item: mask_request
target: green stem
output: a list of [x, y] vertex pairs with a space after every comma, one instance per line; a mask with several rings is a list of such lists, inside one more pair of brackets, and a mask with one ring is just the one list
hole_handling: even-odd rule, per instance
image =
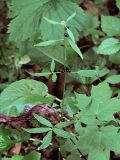
[[[64, 82], [63, 95], [63, 99], [65, 98], [65, 94], [66, 80], [66, 46], [67, 48], [66, 43], [66, 37], [64, 36]], [[64, 28], [64, 33], [65, 35], [66, 30]]]

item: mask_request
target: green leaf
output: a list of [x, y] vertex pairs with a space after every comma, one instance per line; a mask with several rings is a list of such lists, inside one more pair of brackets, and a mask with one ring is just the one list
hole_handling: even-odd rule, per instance
[[50, 68], [51, 72], [54, 72], [55, 68], [55, 62], [53, 58], [51, 64]]
[[80, 135], [78, 140], [77, 145], [78, 149], [80, 149], [82, 153], [84, 153], [88, 154], [88, 160], [101, 160], [102, 157], [102, 160], [108, 160], [110, 156], [110, 151], [118, 152], [120, 148], [120, 142], [119, 144], [118, 139], [120, 139], [120, 134], [116, 131], [118, 131], [118, 128], [113, 126], [107, 126], [105, 127], [101, 127], [103, 128], [99, 129], [96, 127], [87, 127], [84, 129], [84, 133]]
[[101, 19], [101, 26], [103, 31], [109, 36], [119, 36], [120, 34], [120, 19], [116, 17], [112, 16], [102, 16]]
[[85, 15], [85, 19], [84, 30], [82, 34], [85, 36], [90, 35], [88, 34], [93, 34], [91, 35], [95, 36], [97, 32], [98, 35], [96, 28], [100, 25], [99, 24], [98, 16], [96, 16], [91, 13], [86, 13]]
[[76, 12], [75, 11], [72, 15], [67, 18], [66, 22], [68, 22], [76, 16]]
[[23, 158], [25, 157], [20, 155], [16, 155], [14, 156], [13, 156], [11, 160], [26, 160]]
[[[15, 19], [11, 20], [11, 21], [8, 28], [8, 33], [10, 33], [10, 37], [9, 37], [11, 41], [14, 41], [18, 43], [32, 37], [34, 35], [38, 32], [39, 32], [39, 23], [40, 17], [42, 14], [42, 8], [45, 3], [49, 2], [49, 0], [34, 0], [36, 1], [29, 0], [25, 0], [27, 1], [21, 0], [20, 2], [15, 0], [12, 0], [11, 3], [11, 5], [9, 5], [11, 13], [12, 11], [14, 15], [15, 14], [16, 15], [12, 17]], [[18, 12], [17, 10], [16, 12], [16, 8], [19, 8]]]
[[29, 154], [24, 157], [24, 160], [40, 160], [41, 158], [41, 153], [40, 153], [36, 151], [33, 151], [29, 153]]
[[74, 121], [66, 121], [64, 122], [60, 122], [53, 127], [55, 127], [60, 129], [68, 126], [74, 123], [72, 122]]
[[114, 84], [120, 83], [120, 75], [113, 75], [109, 77], [105, 80], [105, 81], [109, 83]]
[[119, 51], [120, 49], [120, 43], [118, 39], [114, 38], [109, 38], [105, 40], [104, 40], [100, 45], [97, 52], [98, 54], [111, 55]]
[[34, 114], [34, 117], [42, 124], [49, 127], [53, 127], [52, 126], [51, 122], [40, 116], [36, 114]]
[[20, 65], [26, 64], [30, 62], [31, 60], [29, 56], [28, 55], [24, 55], [23, 58], [22, 56], [19, 62]]
[[40, 149], [44, 149], [48, 147], [50, 145], [52, 138], [52, 131], [49, 131], [43, 139], [42, 146], [41, 144]]
[[[92, 86], [91, 95], [92, 98], [97, 100], [97, 99], [101, 101], [104, 101], [105, 99], [105, 101], [110, 99], [111, 95], [112, 95], [112, 91], [109, 86], [108, 84], [103, 82], [104, 83], [100, 83], [100, 84], [96, 86]], [[104, 94], [100, 94], [103, 93], [104, 92]]]
[[81, 58], [82, 60], [83, 58], [83, 56], [80, 50], [74, 42], [70, 39], [68, 39], [68, 41], [70, 45], [77, 54], [78, 52], [78, 54]]
[[40, 100], [42, 103], [42, 99], [39, 98], [42, 97], [44, 101], [44, 96], [48, 93], [48, 89], [46, 85], [41, 82], [40, 82], [33, 80], [22, 79], [22, 80], [17, 81], [11, 84], [1, 93], [0, 98], [0, 111], [1, 113], [9, 115], [14, 116], [18, 115], [24, 111], [24, 106], [28, 104], [30, 104], [35, 105], [40, 103]]
[[45, 17], [44, 18], [45, 20], [51, 24], [56, 25], [61, 25], [61, 23], [59, 22], [57, 22], [53, 20], [49, 19]]
[[116, 4], [119, 9], [120, 9], [120, 1], [118, 0], [116, 0]]
[[38, 46], [43, 47], [56, 44], [57, 43], [63, 41], [63, 39], [59, 39], [61, 40], [52, 40], [41, 42], [37, 44], [36, 44], [33, 46], [40, 47]]
[[59, 136], [65, 138], [72, 138], [74, 136], [73, 133], [68, 132], [63, 130], [64, 129], [53, 128], [53, 132]]
[[[62, 21], [66, 21], [68, 17], [74, 13], [76, 10], [76, 14], [75, 18], [71, 19], [67, 24], [70, 28], [73, 33], [74, 33], [75, 37], [76, 41], [77, 40], [79, 36], [78, 31], [81, 31], [83, 29], [83, 25], [85, 22], [84, 16], [84, 12], [77, 4], [72, 2], [73, 1], [63, 0], [58, 0], [56, 1], [51, 1], [45, 5], [44, 10], [42, 16], [46, 18], [41, 18], [41, 21], [40, 28], [43, 38], [48, 40], [55, 39], [59, 39], [63, 38], [64, 34], [64, 26], [62, 25], [61, 24]], [[59, 24], [60, 22], [60, 26]], [[79, 18], [80, 17], [82, 18]], [[56, 24], [58, 25], [55, 25]]]
[[[114, 115], [114, 113], [119, 112], [120, 108], [119, 103], [120, 103], [120, 99], [116, 98], [111, 98], [112, 94], [112, 92], [108, 84], [104, 82], [96, 86], [92, 87], [91, 96], [91, 103], [85, 107], [84, 107], [80, 113], [78, 113], [78, 117], [80, 120], [82, 122], [88, 125], [88, 126], [103, 125], [105, 123], [107, 123], [112, 120], [114, 121], [115, 120]], [[80, 105], [78, 100], [78, 106]]]
[[85, 96], [87, 95], [75, 93], [78, 105], [77, 105], [80, 110], [84, 109], [87, 105], [89, 105], [91, 101], [91, 97]]
[[8, 150], [10, 148], [15, 145], [16, 141], [15, 140], [11, 140], [10, 135], [11, 137], [11, 134], [9, 130], [5, 129], [2, 129], [1, 127], [0, 132], [0, 153], [1, 153]]
[[51, 131], [51, 128], [46, 127], [42, 127], [40, 128], [30, 128], [26, 129], [24, 128], [25, 131], [31, 133], [42, 133], [46, 132]]
[[39, 77], [42, 76], [48, 76], [52, 74], [51, 72], [47, 72], [39, 73], [32, 73], [27, 71], [27, 73], [28, 73], [33, 76]]
[[81, 160], [80, 155], [81, 154], [76, 154], [72, 153], [72, 154], [68, 156], [66, 160]]
[[54, 73], [52, 75], [52, 81], [55, 82], [57, 81], [57, 75], [58, 74]]
[[75, 43], [75, 39], [73, 34], [70, 29], [66, 28], [67, 30], [67, 32], [72, 41]]
[[108, 73], [108, 69], [105, 68], [101, 70], [97, 69], [93, 70], [81, 70], [77, 72], [76, 73], [82, 77], [92, 77], [90, 78], [95, 77], [102, 77], [100, 76]]
[[[55, 1], [47, 0], [35, 0], [34, 2], [31, 0], [25, 0], [27, 1], [21, 0], [20, 2], [15, 0], [11, 0], [9, 3], [9, 7], [12, 20], [11, 21], [8, 28], [8, 33], [10, 33], [10, 37], [9, 37], [11, 41], [16, 41], [14, 42], [19, 43], [28, 39], [30, 39], [37, 35], [39, 36], [40, 32], [43, 39], [44, 41], [54, 39], [59, 39], [63, 38], [64, 32], [64, 28], [61, 24], [61, 21], [65, 20], [76, 11], [76, 17], [68, 22], [68, 26], [72, 29], [70, 30], [74, 33], [76, 40], [79, 37], [78, 30], [80, 31], [83, 29], [83, 25], [85, 22], [84, 15], [84, 11], [80, 8], [78, 4], [72, 2], [67, 0], [64, 1], [60, 0]], [[60, 25], [55, 25], [55, 24], [59, 24]], [[80, 16], [81, 18], [78, 17]]]
[[113, 63], [114, 64], [118, 64], [119, 66], [120, 62], [120, 53], [119, 52], [115, 54], [114, 54], [109, 57], [109, 61]]

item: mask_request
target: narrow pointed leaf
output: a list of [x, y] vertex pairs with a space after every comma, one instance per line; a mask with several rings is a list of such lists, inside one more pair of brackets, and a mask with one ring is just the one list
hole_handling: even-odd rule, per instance
[[51, 24], [58, 25], [62, 24], [59, 22], [57, 22], [53, 20], [49, 19], [45, 17], [44, 18], [45, 20]]
[[63, 129], [54, 128], [54, 130], [53, 128], [54, 133], [61, 137], [66, 138], [72, 138], [73, 137], [73, 133], [68, 132], [63, 130]]
[[70, 29], [67, 28], [67, 32], [72, 41], [75, 43], [75, 38], [73, 34]]
[[45, 149], [46, 148], [50, 145], [52, 138], [52, 131], [49, 131], [43, 139], [43, 142], [41, 146], [40, 147], [41, 149]]
[[30, 133], [42, 133], [47, 132], [51, 130], [51, 128], [46, 127], [42, 127], [40, 128], [31, 128], [25, 129], [24, 127], [24, 130]]
[[64, 39], [60, 39], [58, 40], [52, 40], [41, 42], [37, 44], [36, 44], [33, 46], [39, 47], [43, 47], [56, 44], [58, 42], [64, 41], [62, 40]]
[[42, 124], [49, 127], [53, 127], [52, 126], [51, 122], [50, 122], [41, 116], [40, 116], [36, 114], [34, 114], [34, 117]]
[[68, 22], [76, 16], [76, 12], [75, 11], [72, 15], [67, 18], [66, 22]]
[[78, 53], [78, 54], [81, 58], [82, 60], [83, 58], [83, 56], [80, 50], [74, 42], [70, 39], [68, 39], [70, 45], [73, 49], [74, 51]]

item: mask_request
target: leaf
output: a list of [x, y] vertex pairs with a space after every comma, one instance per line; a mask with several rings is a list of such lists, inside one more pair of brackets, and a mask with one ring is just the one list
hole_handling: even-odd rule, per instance
[[0, 111], [1, 113], [9, 115], [14, 116], [18, 115], [24, 111], [24, 106], [28, 104], [32, 104], [35, 105], [40, 103], [40, 100], [42, 103], [42, 99], [38, 99], [42, 96], [44, 101], [44, 97], [48, 92], [47, 86], [41, 82], [40, 82], [33, 80], [22, 79], [22, 80], [17, 81], [11, 84], [1, 93], [0, 98]]
[[30, 62], [31, 60], [29, 56], [28, 55], [24, 55], [23, 58], [22, 56], [19, 62], [20, 65], [26, 64]]
[[60, 25], [62, 23], [58, 22], [57, 22], [53, 20], [49, 19], [45, 17], [44, 18], [45, 20], [51, 24], [56, 25]]
[[57, 75], [58, 74], [54, 73], [52, 75], [52, 81], [55, 82], [57, 81]]
[[[60, 25], [62, 24], [59, 25], [62, 21], [66, 21], [68, 17], [74, 13], [76, 10], [76, 14], [75, 18], [71, 19], [67, 24], [70, 28], [73, 33], [74, 33], [75, 37], [76, 41], [77, 40], [79, 36], [78, 31], [81, 31], [83, 28], [83, 23], [85, 23], [84, 18], [84, 11], [80, 8], [78, 4], [71, 2], [73, 1], [63, 0], [57, 0], [56, 2], [52, 1], [48, 3], [45, 5], [44, 10], [42, 16], [43, 17], [45, 17], [46, 19], [42, 18], [41, 19], [40, 29], [43, 37], [46, 41], [46, 39], [48, 40], [55, 39], [59, 39], [63, 38], [64, 34], [64, 26]], [[57, 24], [58, 24], [58, 25], [54, 25]], [[51, 4], [51, 8], [50, 6]], [[47, 21], [45, 20], [47, 19]], [[80, 17], [82, 18], [79, 18]]]
[[114, 38], [109, 38], [105, 40], [104, 40], [100, 45], [97, 52], [98, 54], [111, 55], [119, 51], [120, 49], [120, 43], [118, 39]]
[[68, 132], [63, 130], [64, 129], [53, 128], [53, 132], [59, 136], [63, 138], [72, 138], [74, 136], [73, 133]]
[[27, 155], [25, 156], [24, 160], [34, 160], [32, 159], [36, 160], [40, 160], [41, 158], [41, 153], [40, 153], [36, 151], [33, 151], [31, 152]]
[[120, 9], [120, 1], [118, 0], [116, 0], [116, 4], [119, 9]]
[[70, 45], [77, 54], [78, 52], [78, 54], [81, 58], [82, 60], [83, 58], [83, 56], [80, 50], [74, 42], [70, 39], [68, 39], [68, 41]]
[[11, 160], [26, 160], [23, 158], [25, 157], [20, 155], [16, 155], [14, 156], [13, 156]]
[[60, 129], [68, 126], [74, 123], [72, 122], [74, 121], [66, 121], [64, 122], [60, 122], [53, 127], [55, 127]]
[[48, 76], [52, 74], [51, 72], [47, 72], [37, 73], [32, 73], [27, 71], [27, 73], [31, 74], [30, 75], [38, 77], [43, 76]]
[[[92, 86], [91, 95], [92, 98], [97, 100], [97, 99], [101, 101], [104, 101], [105, 99], [105, 101], [110, 99], [110, 98], [112, 94], [112, 92], [108, 84], [103, 82], [104, 83], [100, 83], [100, 84], [96, 86]], [[103, 93], [105, 94], [102, 94]]]
[[15, 145], [16, 141], [15, 140], [11, 140], [10, 135], [11, 137], [11, 134], [9, 130], [5, 129], [2, 129], [1, 127], [0, 132], [0, 153], [1, 153], [8, 150], [10, 148]]
[[80, 110], [84, 109], [87, 105], [89, 105], [91, 101], [91, 97], [85, 96], [87, 95], [75, 93], [78, 105], [77, 105]]
[[101, 26], [103, 31], [109, 36], [119, 36], [120, 34], [120, 19], [116, 17], [112, 16], [102, 16], [101, 19]]
[[117, 148], [120, 148], [120, 143], [119, 145], [118, 139], [120, 139], [120, 137], [119, 133], [117, 133], [118, 130], [119, 129], [113, 126], [107, 126], [105, 127], [101, 127], [103, 128], [99, 129], [96, 127], [88, 127], [84, 129], [84, 133], [81, 135], [79, 137], [78, 141], [76, 145], [77, 145], [78, 149], [80, 149], [82, 153], [84, 153], [88, 154], [88, 160], [101, 160], [102, 157], [102, 160], [108, 160], [110, 156], [110, 151], [118, 152], [116, 151], [120, 150]]
[[49, 131], [43, 139], [42, 146], [41, 144], [40, 149], [44, 149], [48, 147], [50, 145], [52, 138], [52, 131]]
[[[55, 1], [47, 0], [35, 0], [34, 2], [31, 0], [25, 0], [27, 1], [21, 0], [20, 2], [15, 0], [11, 0], [9, 3], [9, 7], [12, 20], [11, 21], [8, 28], [8, 32], [10, 35], [9, 39], [18, 43], [25, 41], [25, 40], [33, 38], [36, 34], [38, 37], [40, 32], [42, 37], [44, 41], [54, 39], [59, 39], [63, 38], [64, 34], [64, 27], [60, 25], [54, 25], [61, 23], [61, 21], [65, 20], [76, 11], [76, 15], [74, 19], [71, 19], [68, 23], [68, 25], [71, 29], [75, 36], [75, 40], [79, 38], [78, 29], [80, 32], [83, 28], [83, 23], [85, 23], [84, 18], [84, 11], [80, 8], [78, 4], [72, 2], [67, 0], [64, 1], [60, 0]], [[81, 18], [78, 17], [80, 16]]]
[[[120, 103], [120, 99], [116, 98], [111, 98], [112, 92], [108, 84], [104, 82], [96, 86], [92, 87], [91, 96], [91, 103], [85, 107], [84, 107], [80, 113], [78, 113], [78, 117], [80, 120], [82, 122], [88, 125], [88, 126], [103, 125], [105, 123], [109, 123], [112, 119], [113, 121], [115, 120], [114, 115], [114, 113], [119, 112], [120, 108], [119, 103]], [[80, 105], [78, 100], [78, 107]], [[81, 105], [82, 107], [82, 104]]]
[[109, 57], [109, 61], [113, 63], [114, 64], [118, 64], [119, 66], [120, 62], [120, 53], [119, 52], [115, 54], [114, 54]]
[[33, 133], [42, 133], [46, 132], [51, 131], [51, 128], [46, 127], [42, 127], [40, 128], [29, 128], [27, 129], [23, 128], [26, 132]]
[[99, 23], [98, 16], [96, 16], [91, 13], [86, 13], [85, 16], [85, 20], [84, 29], [82, 34], [85, 36], [90, 35], [88, 34], [92, 34], [94, 36], [99, 33], [101, 32], [97, 32], [99, 31], [95, 29], [99, 26]]
[[80, 155], [81, 154], [76, 154], [72, 153], [72, 154], [68, 156], [66, 160], [81, 160]]
[[[10, 33], [10, 37], [9, 37], [11, 41], [14, 41], [18, 43], [32, 37], [34, 35], [38, 32], [39, 32], [39, 23], [40, 17], [42, 14], [41, 10], [44, 4], [50, 1], [48, 0], [34, 0], [36, 1], [29, 0], [25, 0], [27, 1], [21, 0], [20, 2], [15, 0], [12, 0], [11, 2], [10, 9], [13, 14], [15, 14], [13, 21], [12, 19], [11, 21], [8, 28], [8, 33]], [[16, 12], [16, 8], [19, 8], [18, 12], [17, 10]]]
[[55, 62], [53, 58], [51, 64], [50, 68], [51, 72], [54, 72], [55, 68]]
[[63, 41], [63, 39], [59, 39], [61, 40], [52, 40], [41, 42], [37, 44], [33, 45], [36, 47], [40, 47], [38, 46], [43, 47], [56, 44], [57, 43]]
[[114, 84], [120, 83], [120, 75], [113, 75], [109, 77], [105, 80], [105, 81], [109, 83]]
[[34, 117], [42, 124], [49, 127], [53, 127], [52, 126], [51, 122], [40, 116], [36, 114], [34, 114]]
[[108, 69], [105, 68], [101, 70], [97, 69], [93, 70], [80, 70], [76, 72], [76, 73], [82, 77], [92, 77], [90, 78], [95, 77], [101, 77], [103, 75], [108, 73]]
[[68, 22], [76, 16], [76, 12], [75, 11], [72, 15], [67, 18], [66, 22]]
[[75, 43], [75, 39], [73, 34], [70, 29], [66, 28], [67, 30], [67, 32], [72, 41]]

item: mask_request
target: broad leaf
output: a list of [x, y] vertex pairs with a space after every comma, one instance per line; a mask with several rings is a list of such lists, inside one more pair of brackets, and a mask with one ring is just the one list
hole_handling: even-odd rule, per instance
[[[34, 0], [36, 1], [28, 0], [24, 1], [24, 0], [19, 1], [13, 0], [11, 2], [10, 9], [13, 14], [15, 18], [10, 22], [8, 30], [8, 33], [10, 33], [10, 40], [17, 42], [20, 42], [32, 37], [34, 35], [38, 32], [39, 32], [39, 23], [40, 17], [42, 13], [42, 9], [41, 9], [45, 3], [49, 2], [49, 0]], [[19, 8], [18, 10], [17, 12], [17, 8]]]
[[[42, 34], [43, 40], [59, 39], [63, 38], [64, 34], [64, 27], [62, 27], [60, 23], [60, 25], [53, 25], [55, 24], [59, 24], [61, 21], [66, 20], [76, 11], [76, 16], [68, 22], [68, 25], [75, 34], [75, 38], [78, 39], [79, 34], [78, 33], [78, 29], [80, 32], [83, 28], [83, 24], [85, 23], [84, 18], [84, 13], [83, 11], [77, 4], [67, 0], [64, 1], [60, 0], [55, 1], [47, 0], [35, 0], [34, 2], [31, 0], [25, 0], [27, 1], [21, 0], [20, 2], [15, 0], [11, 0], [9, 6], [11, 12], [10, 16], [14, 19], [9, 23], [8, 33], [10, 33], [10, 40], [13, 41], [17, 42], [17, 43], [25, 40], [31, 38], [37, 34]], [[50, 21], [51, 23], [47, 22]], [[78, 17], [80, 16], [81, 18]]]
[[105, 80], [105, 81], [109, 83], [114, 84], [120, 83], [120, 75], [113, 75], [109, 77]]
[[25, 157], [20, 155], [16, 155], [14, 156], [13, 156], [11, 160], [26, 160], [23, 158]]
[[[91, 95], [88, 99], [91, 98], [91, 101], [88, 106], [87, 104], [87, 98], [86, 101], [86, 105], [84, 101], [83, 104], [84, 107], [79, 108], [83, 110], [79, 113], [78, 112], [78, 117], [80, 120], [82, 122], [88, 125], [97, 125], [106, 123], [112, 120], [114, 121], [115, 120], [114, 115], [114, 113], [119, 112], [120, 108], [119, 106], [120, 100], [117, 98], [111, 98], [112, 93], [110, 88], [108, 84], [106, 83], [102, 83], [97, 86], [95, 86], [92, 88]], [[81, 104], [82, 107], [82, 103], [80, 104], [79, 95], [77, 95], [77, 102], [78, 102], [77, 106], [79, 107]]]
[[11, 134], [9, 130], [5, 129], [2, 129], [1, 127], [0, 132], [0, 153], [1, 153], [8, 150], [10, 148], [15, 145], [16, 141], [15, 140], [11, 140], [10, 135], [11, 137]]
[[119, 36], [120, 34], [120, 19], [113, 16], [102, 16], [101, 19], [101, 26], [103, 31], [109, 36]]
[[77, 143], [77, 147], [84, 153], [87, 153], [88, 155], [88, 160], [101, 160], [102, 157], [102, 160], [109, 160], [110, 155], [110, 151], [113, 151], [117, 153], [120, 153], [119, 148], [120, 150], [120, 144], [119, 142], [120, 138], [120, 134], [116, 131], [118, 131], [118, 128], [113, 126], [106, 126], [108, 127], [103, 127], [100, 129], [99, 129], [96, 127], [87, 127], [84, 129], [84, 133], [80, 135]]
[[[40, 82], [33, 80], [28, 80], [23, 79], [15, 82], [10, 85], [1, 93], [0, 98], [0, 112], [4, 114], [15, 116], [18, 115], [24, 111], [24, 106], [28, 104], [32, 104], [34, 105], [44, 102], [45, 104], [44, 97], [45, 96], [48, 92], [48, 90], [46, 85], [41, 82]], [[46, 99], [46, 103], [47, 103], [47, 99]]]
[[40, 160], [41, 157], [41, 153], [40, 153], [36, 151], [33, 151], [31, 152], [23, 158], [25, 159], [23, 160]]
[[119, 9], [120, 9], [120, 1], [118, 0], [116, 0], [116, 4]]
[[120, 43], [118, 39], [112, 38], [107, 38], [109, 39], [104, 40], [100, 45], [97, 52], [99, 53], [97, 54], [110, 55], [111, 55], [119, 51], [120, 49]]

